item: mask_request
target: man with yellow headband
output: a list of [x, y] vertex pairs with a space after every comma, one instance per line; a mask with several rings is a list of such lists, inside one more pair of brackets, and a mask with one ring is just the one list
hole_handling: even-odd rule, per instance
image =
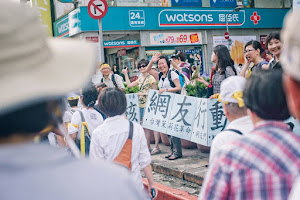
[[112, 73], [111, 68], [108, 64], [104, 63], [101, 65], [100, 66], [100, 70], [103, 76], [103, 77], [100, 82], [105, 84], [109, 87], [116, 87], [123, 91], [125, 90], [125, 86], [124, 86], [122, 77], [116, 74], [114, 74]]
[[221, 132], [216, 136], [212, 142], [209, 161], [212, 163], [212, 161], [215, 157], [217, 153], [223, 145], [231, 142], [236, 139], [248, 134], [253, 129], [253, 125], [251, 119], [247, 114], [247, 109], [242, 98], [243, 91], [245, 87], [246, 83], [246, 78], [239, 76], [232, 76], [224, 80], [221, 84], [219, 99], [220, 102], [223, 102], [223, 106], [225, 114], [227, 118], [230, 123], [225, 130]]

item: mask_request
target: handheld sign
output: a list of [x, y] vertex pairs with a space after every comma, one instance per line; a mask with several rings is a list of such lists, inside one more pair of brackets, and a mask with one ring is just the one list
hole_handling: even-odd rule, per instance
[[108, 5], [106, 1], [104, 0], [90, 0], [88, 4], [87, 10], [88, 8], [88, 14], [94, 19], [99, 19], [103, 18], [106, 14], [108, 9]]

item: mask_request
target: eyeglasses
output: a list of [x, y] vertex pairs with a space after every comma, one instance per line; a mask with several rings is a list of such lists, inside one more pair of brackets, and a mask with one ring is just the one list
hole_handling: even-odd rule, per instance
[[139, 67], [138, 65], [138, 69], [148, 67], [145, 65], [140, 65]]
[[245, 49], [244, 54], [254, 51], [256, 49], [248, 49], [250, 50], [246, 50]]

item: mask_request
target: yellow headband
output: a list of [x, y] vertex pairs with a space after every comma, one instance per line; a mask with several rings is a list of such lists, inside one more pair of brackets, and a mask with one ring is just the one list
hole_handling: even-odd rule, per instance
[[68, 97], [67, 100], [72, 100], [79, 99], [79, 96], [77, 94], [76, 96]]
[[[239, 91], [235, 92], [232, 96], [232, 98], [236, 99], [239, 106], [240, 107], [244, 107], [245, 103], [244, 105], [244, 101], [242, 97], [243, 97], [243, 93], [242, 91]], [[229, 102], [222, 101], [220, 97], [221, 97], [221, 94], [218, 98], [219, 103], [220, 102], [224, 102], [222, 103], [228, 104]]]
[[105, 68], [109, 68], [110, 70], [110, 66], [107, 64], [103, 64], [100, 66], [100, 70], [101, 70]]

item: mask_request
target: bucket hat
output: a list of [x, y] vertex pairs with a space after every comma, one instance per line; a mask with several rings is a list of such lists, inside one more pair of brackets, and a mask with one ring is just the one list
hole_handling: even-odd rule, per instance
[[228, 103], [238, 103], [239, 107], [244, 107], [243, 92], [243, 91], [245, 88], [246, 84], [246, 80], [244, 77], [240, 76], [231, 76], [222, 81], [220, 89], [219, 101], [221, 102]]
[[0, 1], [1, 12], [0, 13], [0, 92], [1, 96], [0, 101], [0, 114], [22, 107], [26, 104], [32, 104], [36, 102], [67, 95], [70, 92], [80, 88], [88, 81], [96, 66], [96, 52], [92, 45], [86, 42], [72, 39], [65, 39], [47, 38], [36, 12], [32, 9], [20, 4], [6, 1]]

